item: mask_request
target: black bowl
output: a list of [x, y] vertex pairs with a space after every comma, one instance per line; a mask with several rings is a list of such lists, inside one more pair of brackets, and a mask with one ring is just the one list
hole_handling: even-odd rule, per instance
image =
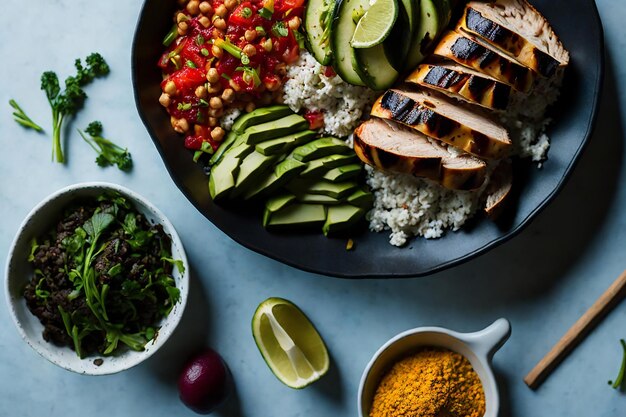
[[260, 211], [243, 208], [224, 208], [211, 202], [208, 192], [208, 180], [201, 166], [192, 162], [192, 154], [183, 147], [183, 138], [172, 130], [168, 116], [159, 103], [161, 74], [156, 64], [163, 50], [161, 40], [171, 27], [176, 0], [146, 0], [137, 25], [132, 54], [132, 76], [138, 110], [174, 182], [199, 211], [231, 238], [250, 249], [300, 269], [327, 275], [350, 278], [371, 277], [404, 277], [426, 275], [455, 265], [477, 256], [516, 235], [557, 195], [570, 174], [589, 138], [595, 121], [603, 74], [603, 37], [601, 24], [594, 0], [573, 0], [569, 1], [535, 0], [534, 4], [547, 17], [572, 55], [560, 99], [552, 111], [554, 120], [548, 132], [552, 143], [548, 159], [541, 170], [531, 165], [518, 164], [515, 174], [515, 196], [504, 217], [497, 224], [478, 216], [458, 232], [450, 232], [438, 240], [415, 239], [405, 248], [392, 247], [388, 242], [388, 233], [370, 233], [365, 227], [351, 236], [357, 244], [354, 251], [346, 251], [346, 239], [328, 239], [320, 233], [271, 234], [262, 228]]

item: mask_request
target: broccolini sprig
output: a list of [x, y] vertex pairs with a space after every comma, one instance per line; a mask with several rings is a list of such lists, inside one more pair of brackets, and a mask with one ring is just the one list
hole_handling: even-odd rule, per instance
[[121, 170], [127, 172], [131, 170], [133, 165], [131, 155], [128, 150], [117, 145], [111, 141], [102, 137], [103, 127], [101, 122], [97, 121], [93, 121], [86, 127], [84, 131], [78, 130], [81, 136], [98, 154], [96, 162], [99, 166], [104, 167], [115, 165]]

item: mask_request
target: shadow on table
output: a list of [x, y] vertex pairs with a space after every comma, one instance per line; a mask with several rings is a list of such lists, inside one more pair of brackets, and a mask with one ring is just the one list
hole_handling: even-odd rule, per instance
[[329, 350], [330, 362], [330, 366], [327, 374], [319, 381], [310, 386], [321, 393], [326, 399], [339, 404], [343, 403], [345, 396], [345, 392], [340, 370], [339, 365], [334, 359], [331, 352]]
[[509, 386], [508, 381], [502, 373], [498, 369], [494, 369], [494, 374], [496, 379], [499, 392], [500, 406], [498, 417], [512, 417], [513, 415], [512, 410], [511, 395]]

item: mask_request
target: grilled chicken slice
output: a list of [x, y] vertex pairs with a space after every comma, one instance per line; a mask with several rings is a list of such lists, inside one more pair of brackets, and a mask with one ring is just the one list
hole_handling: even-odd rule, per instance
[[[523, 65], [546, 77], [552, 77], [560, 66], [566, 66], [570, 58], [562, 46], [553, 48], [557, 56], [551, 56], [546, 45], [550, 43], [561, 44], [544, 17], [524, 1], [515, 1], [509, 0], [500, 2], [501, 4], [472, 1], [466, 6], [464, 13], [457, 26], [457, 31], [468, 33], [479, 42], [484, 42], [511, 57]], [[539, 33], [525, 35], [516, 31], [515, 27], [506, 20], [505, 16], [519, 13], [518, 4], [521, 8], [524, 3], [528, 6], [522, 9], [532, 15], [532, 19], [536, 20], [542, 29]]]
[[424, 91], [411, 92], [402, 90], [393, 89], [387, 91], [374, 103], [371, 114], [381, 118], [398, 121], [426, 135], [482, 158], [497, 159], [507, 156], [511, 149], [511, 143], [507, 130], [486, 113], [478, 108], [469, 109], [456, 100]]
[[526, 93], [530, 91], [535, 80], [536, 76], [532, 70], [521, 65], [511, 58], [501, 53], [487, 47], [471, 39], [466, 35], [454, 31], [450, 31], [445, 33], [433, 52], [437, 56], [450, 59], [462, 65], [467, 66], [492, 77], [511, 86], [517, 90]]
[[354, 132], [354, 149], [356, 153], [363, 162], [382, 170], [409, 174], [430, 179], [449, 189], [471, 190], [479, 187], [483, 184], [486, 174], [486, 162], [467, 154], [456, 155], [435, 141], [418, 132], [410, 130], [390, 121], [373, 118], [359, 125]]
[[484, 210], [487, 215], [493, 220], [497, 219], [504, 208], [512, 187], [513, 175], [512, 168], [512, 164], [510, 160], [504, 158], [498, 165], [491, 174], [490, 181], [485, 191], [486, 198]]
[[466, 67], [450, 62], [441, 62], [443, 63], [423, 64], [407, 77], [406, 81], [428, 88], [434, 89], [452, 97], [493, 110], [503, 110], [507, 108], [512, 87], [493, 78]]

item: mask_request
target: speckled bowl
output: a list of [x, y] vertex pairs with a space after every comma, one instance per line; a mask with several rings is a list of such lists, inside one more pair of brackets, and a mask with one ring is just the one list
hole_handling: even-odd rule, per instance
[[481, 380], [485, 394], [486, 410], [484, 417], [497, 417], [499, 410], [499, 397], [497, 384], [490, 365], [494, 354], [506, 341], [510, 337], [511, 327], [508, 320], [501, 318], [485, 329], [474, 333], [458, 333], [441, 327], [421, 327], [406, 331], [395, 336], [382, 346], [374, 355], [367, 366], [361, 379], [358, 397], [358, 408], [360, 417], [369, 417], [369, 412], [377, 386], [386, 372], [399, 360], [424, 347], [437, 347], [446, 348], [462, 355], [468, 359]]
[[[31, 211], [21, 225], [9, 251], [6, 267], [5, 292], [11, 316], [22, 338], [38, 353], [51, 362], [63, 368], [77, 373], [91, 375], [103, 375], [116, 373], [131, 368], [153, 355], [169, 338], [178, 324], [185, 308], [188, 293], [189, 279], [187, 258], [180, 239], [171, 223], [159, 210], [143, 197], [130, 190], [115, 184], [91, 182], [73, 185], [62, 189], [47, 197]], [[43, 327], [39, 321], [28, 309], [22, 295], [24, 287], [32, 275], [32, 267], [27, 261], [32, 238], [43, 234], [56, 223], [64, 207], [77, 198], [96, 196], [108, 191], [116, 191], [131, 200], [137, 209], [153, 224], [160, 223], [172, 240], [172, 254], [175, 259], [181, 259], [185, 266], [185, 272], [181, 274], [175, 267], [173, 274], [181, 295], [180, 301], [160, 324], [160, 329], [155, 340], [148, 342], [143, 352], [125, 351], [115, 356], [103, 357], [102, 365], [98, 366], [93, 363], [100, 356], [94, 356], [81, 359], [69, 347], [59, 347], [45, 341], [42, 336]]]

